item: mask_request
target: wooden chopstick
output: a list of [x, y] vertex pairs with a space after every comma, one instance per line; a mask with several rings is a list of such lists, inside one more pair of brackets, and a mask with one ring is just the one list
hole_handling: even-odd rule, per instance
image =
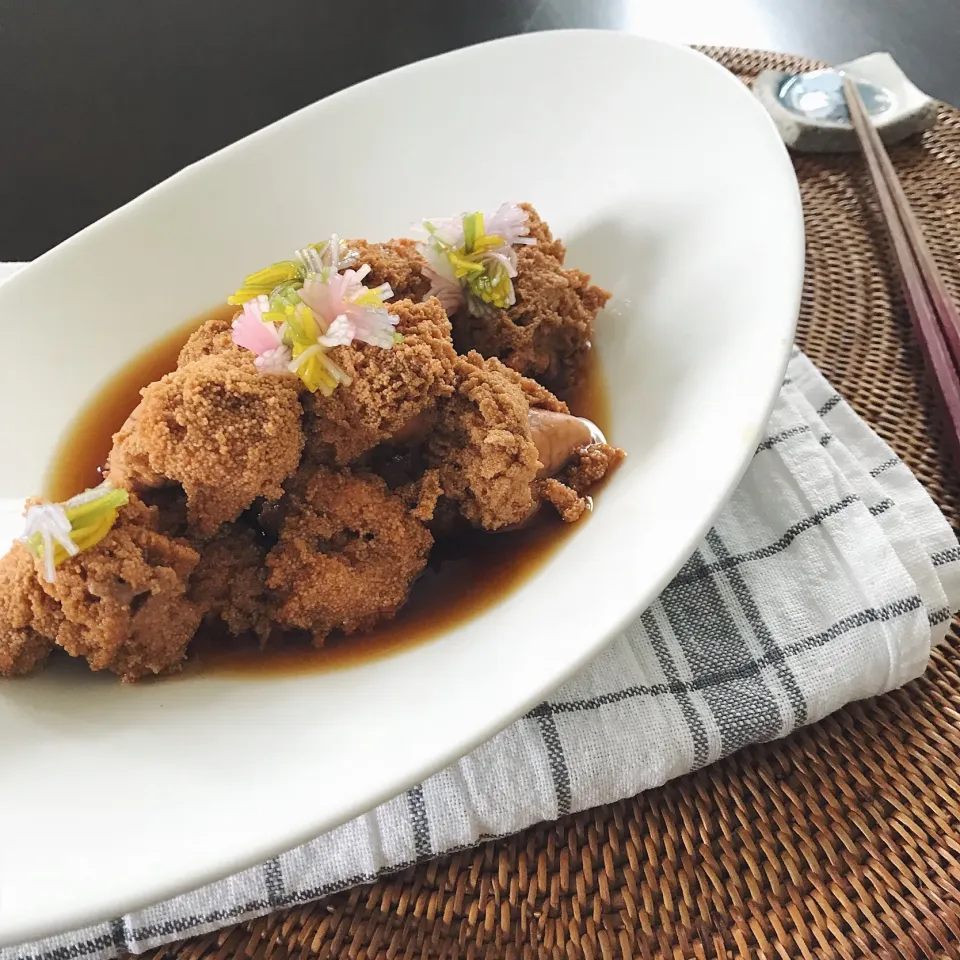
[[922, 231], [875, 126], [869, 117], [857, 86], [849, 77], [844, 77], [844, 90], [853, 125], [865, 156], [891, 243], [913, 325], [950, 425], [948, 437], [953, 454], [960, 466], [960, 314], [948, 291], [923, 235]]

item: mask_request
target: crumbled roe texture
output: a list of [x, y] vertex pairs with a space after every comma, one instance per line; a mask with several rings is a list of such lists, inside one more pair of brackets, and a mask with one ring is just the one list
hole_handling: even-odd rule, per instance
[[11, 550], [0, 559], [0, 676], [10, 677], [30, 673], [44, 663], [54, 646], [54, 640], [63, 618], [56, 604], [49, 600], [40, 585], [31, 555], [23, 545], [15, 544]]
[[452, 343], [450, 323], [438, 300], [431, 298], [418, 304], [406, 299], [388, 305], [388, 310], [398, 318], [397, 330], [404, 339], [391, 349], [387, 350], [361, 343], [334, 349], [331, 354], [335, 361], [352, 379], [350, 386], [339, 388], [328, 397], [318, 393], [304, 395], [306, 458], [315, 464], [342, 465], [352, 463], [383, 441], [425, 434], [431, 427], [437, 400], [453, 393], [455, 354]]
[[370, 269], [367, 282], [369, 286], [375, 287], [388, 282], [393, 290], [395, 300], [424, 300], [430, 288], [430, 282], [423, 272], [426, 262], [419, 250], [415, 241], [408, 239], [397, 239], [382, 243], [371, 243], [362, 239], [347, 240], [347, 247], [358, 254], [358, 265], [368, 265]]
[[412, 583], [425, 567], [433, 539], [423, 523], [409, 512], [400, 496], [389, 491], [383, 479], [373, 474], [354, 473], [348, 469], [334, 471], [323, 467], [307, 471], [291, 483], [278, 543], [267, 557], [268, 583], [277, 599], [274, 615], [280, 625], [307, 631], [320, 644], [334, 628], [347, 634], [372, 628], [376, 623], [393, 617], [406, 600]]
[[243, 354], [243, 350], [232, 341], [232, 326], [236, 313], [229, 315], [217, 315], [204, 322], [199, 329], [192, 333], [179, 354], [177, 366], [181, 368], [196, 360], [208, 356], [225, 353]]
[[330, 354], [351, 379], [328, 397], [308, 392], [294, 375], [261, 374], [249, 353], [233, 344], [230, 316], [211, 318], [184, 344], [176, 370], [142, 390], [142, 400], [115, 438], [106, 474], [132, 494], [112, 530], [98, 545], [58, 565], [55, 584], [41, 580], [41, 564], [19, 543], [0, 562], [0, 677], [19, 676], [40, 668], [55, 647], [128, 680], [176, 672], [204, 619], [234, 635], [253, 634], [264, 645], [279, 631], [306, 636], [319, 645], [333, 632], [361, 632], [395, 616], [427, 563], [434, 540], [470, 527], [504, 532], [526, 523], [545, 506], [572, 523], [590, 508], [588, 492], [624, 459], [622, 450], [589, 440], [561, 449], [565, 464], [547, 477], [536, 411], [568, 415], [569, 410], [547, 387], [577, 380], [597, 312], [608, 297], [582, 273], [564, 268], [564, 247], [531, 208], [526, 208], [535, 245], [520, 247], [515, 306], [477, 319], [462, 311], [451, 320], [432, 296], [423, 258], [413, 240], [347, 242], [370, 269], [368, 284], [390, 283], [396, 296], [388, 306], [403, 340], [390, 350], [359, 344], [334, 348]]
[[[3, 604], [0, 608], [0, 676], [18, 673], [29, 658], [43, 655], [40, 637], [47, 641], [47, 651], [54, 643], [71, 655], [85, 658], [94, 670], [109, 669], [125, 680], [177, 671], [201, 620], [201, 609], [186, 598], [187, 583], [199, 557], [187, 542], [169, 537], [159, 531], [157, 512], [134, 499], [121, 510], [117, 523], [100, 543], [59, 565], [55, 584], [38, 577], [42, 565], [18, 545], [2, 562]], [[34, 614], [27, 627], [23, 617], [28, 607]]]
[[263, 531], [243, 523], [224, 525], [213, 539], [198, 545], [199, 561], [191, 580], [189, 596], [201, 609], [208, 619], [221, 621], [232, 635], [254, 634], [265, 643], [271, 630], [269, 591], [266, 586], [267, 571], [265, 565], [268, 546]]
[[528, 417], [531, 402], [522, 385], [515, 382], [497, 359], [485, 360], [475, 352], [457, 360], [458, 389], [455, 396], [442, 405], [438, 428], [431, 435], [428, 447], [428, 461], [438, 469], [442, 488], [446, 496], [458, 503], [462, 515], [474, 525], [492, 530], [521, 525], [535, 512], [538, 502], [536, 475], [540, 465], [537, 448], [531, 438]]
[[262, 375], [247, 354], [224, 353], [200, 357], [147, 387], [134, 414], [116, 438], [107, 473], [110, 482], [136, 492], [174, 482], [186, 491], [188, 520], [201, 535], [213, 535], [221, 524], [235, 520], [258, 496], [274, 500], [282, 495], [282, 483], [297, 470], [303, 447], [299, 380], [294, 375]]
[[592, 284], [588, 274], [564, 267], [565, 249], [560, 241], [554, 240], [548, 226], [529, 205], [524, 203], [531, 235], [537, 243], [518, 248], [518, 274], [514, 281], [516, 304], [504, 310], [491, 309], [482, 317], [473, 316], [464, 308], [454, 317], [455, 341], [460, 351], [476, 350], [485, 357], [496, 356], [515, 371], [558, 389], [569, 386], [577, 381], [590, 343], [597, 314], [611, 296], [608, 292]]
[[[603, 464], [615, 465], [614, 458], [605, 458], [606, 444], [587, 443], [568, 450], [569, 464], [558, 478], [541, 478], [542, 454], [534, 439], [530, 419], [532, 409], [569, 415], [568, 406], [533, 380], [525, 378], [495, 358], [485, 359], [473, 352], [457, 359], [457, 393], [441, 403], [438, 422], [427, 443], [427, 462], [436, 469], [443, 495], [457, 504], [460, 514], [475, 526], [491, 531], [508, 530], [525, 524], [545, 503], [552, 503], [566, 521], [579, 520], [590, 504], [582, 495], [590, 484], [583, 482], [590, 469], [593, 483], [604, 475]], [[578, 471], [569, 475], [578, 481], [578, 486], [565, 476], [569, 469]], [[591, 465], [579, 470], [577, 464]]]

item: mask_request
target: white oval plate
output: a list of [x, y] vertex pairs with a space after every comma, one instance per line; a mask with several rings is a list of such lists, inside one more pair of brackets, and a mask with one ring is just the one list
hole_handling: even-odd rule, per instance
[[505, 199], [532, 201], [569, 246], [569, 261], [615, 292], [617, 306], [600, 316], [596, 340], [612, 392], [613, 437], [630, 455], [590, 518], [539, 573], [495, 608], [441, 638], [389, 658], [332, 672], [257, 680], [208, 677], [131, 687], [67, 663], [32, 679], [0, 684], [0, 942], [15, 942], [103, 919], [220, 877], [307, 840], [405, 789], [492, 735], [580, 667], [657, 594], [693, 549], [747, 466], [779, 386], [794, 331], [802, 279], [803, 219], [793, 170], [772, 123], [738, 80], [696, 52], [622, 34], [573, 31], [514, 37], [415, 64], [334, 95], [187, 169], [44, 256], [0, 287], [0, 314], [6, 354], [0, 392], [0, 495], [8, 505], [37, 490], [63, 427], [100, 382], [171, 327], [221, 300], [244, 274], [330, 232], [375, 238], [403, 235], [416, 218], [495, 206]]

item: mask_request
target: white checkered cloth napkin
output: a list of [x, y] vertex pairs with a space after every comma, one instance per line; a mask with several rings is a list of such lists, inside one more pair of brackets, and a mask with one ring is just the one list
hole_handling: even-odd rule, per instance
[[951, 528], [908, 469], [845, 403], [800, 351], [795, 351], [769, 426], [744, 479], [713, 529], [658, 600], [583, 672], [534, 710], [456, 764], [354, 821], [250, 870], [154, 907], [38, 943], [0, 950], [0, 960], [89, 960], [138, 952], [364, 883], [402, 867], [546, 820], [636, 794], [717, 760], [745, 745], [783, 737], [800, 725], [815, 722], [848, 702], [886, 692], [920, 675], [960, 601], [960, 548]]

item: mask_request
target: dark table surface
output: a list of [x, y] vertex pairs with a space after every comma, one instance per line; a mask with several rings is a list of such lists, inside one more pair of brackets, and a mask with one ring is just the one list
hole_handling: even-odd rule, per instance
[[[890, 50], [919, 86], [941, 99], [960, 104], [960, 0], [474, 0], [377, 0], [364, 4], [309, 0], [0, 0], [0, 260], [30, 259], [191, 162], [300, 107], [359, 80], [415, 60], [486, 39], [532, 30], [582, 26], [624, 29], [674, 41], [763, 48], [837, 61], [880, 49]], [[394, 118], [396, 123], [430, 123], [411, 108], [411, 116]]]

